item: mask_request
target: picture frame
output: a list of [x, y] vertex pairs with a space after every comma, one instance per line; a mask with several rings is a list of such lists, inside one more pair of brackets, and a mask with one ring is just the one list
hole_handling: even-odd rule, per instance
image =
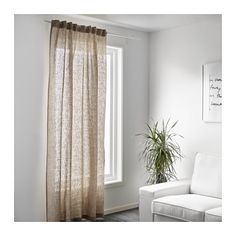
[[213, 62], [202, 65], [202, 120], [205, 122], [214, 122], [221, 123], [222, 121], [222, 65], [221, 61], [215, 61], [217, 62]]

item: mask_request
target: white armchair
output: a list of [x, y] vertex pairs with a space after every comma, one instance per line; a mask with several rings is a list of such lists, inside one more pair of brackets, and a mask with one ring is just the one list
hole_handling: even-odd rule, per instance
[[145, 186], [140, 188], [139, 191], [139, 203], [140, 221], [144, 221], [145, 222], [152, 221], [152, 213], [151, 209], [152, 205], [152, 201], [155, 199], [170, 195], [188, 194], [190, 192], [190, 188], [191, 180], [187, 179], [183, 180], [181, 180], [164, 183], [152, 185]]
[[222, 203], [221, 194], [221, 158], [216, 156], [203, 153], [198, 153], [195, 160], [193, 175], [191, 180], [181, 180], [170, 182], [146, 186], [139, 188], [139, 203], [140, 221], [218, 221], [222, 221], [222, 211], [221, 207]]

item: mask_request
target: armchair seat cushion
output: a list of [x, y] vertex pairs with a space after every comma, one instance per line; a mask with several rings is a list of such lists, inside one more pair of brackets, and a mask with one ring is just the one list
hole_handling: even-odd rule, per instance
[[182, 220], [187, 221], [195, 221], [199, 222], [205, 220], [205, 211], [210, 210], [208, 209], [216, 208], [221, 206], [222, 201], [221, 199], [204, 196], [195, 194], [184, 194], [182, 195], [174, 195], [158, 198], [152, 201], [152, 213]]
[[212, 222], [218, 221], [221, 222], [222, 220], [222, 207], [217, 207], [219, 208], [214, 208], [206, 211], [205, 214], [205, 221]]

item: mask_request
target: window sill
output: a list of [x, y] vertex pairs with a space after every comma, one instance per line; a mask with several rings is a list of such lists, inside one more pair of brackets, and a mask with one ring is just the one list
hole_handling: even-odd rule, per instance
[[106, 182], [104, 183], [104, 187], [105, 189], [110, 188], [118, 187], [123, 185], [124, 184], [122, 180], [120, 181], [115, 180], [117, 181], [112, 181]]

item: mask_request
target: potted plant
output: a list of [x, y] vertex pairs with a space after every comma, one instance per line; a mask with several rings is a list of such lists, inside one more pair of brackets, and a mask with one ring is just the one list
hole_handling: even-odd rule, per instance
[[178, 121], [175, 122], [171, 125], [169, 125], [170, 118], [166, 123], [162, 119], [162, 124], [160, 128], [158, 128], [158, 122], [154, 122], [152, 127], [147, 124], [148, 132], [141, 135], [145, 138], [144, 145], [144, 149], [140, 156], [144, 160], [146, 167], [147, 172], [149, 173], [149, 177], [147, 183], [150, 184], [163, 183], [176, 178], [176, 172], [174, 168], [174, 164], [177, 159], [181, 159], [182, 157], [180, 146], [178, 144], [174, 139], [177, 136], [183, 137], [173, 132], [173, 129], [176, 125]]

